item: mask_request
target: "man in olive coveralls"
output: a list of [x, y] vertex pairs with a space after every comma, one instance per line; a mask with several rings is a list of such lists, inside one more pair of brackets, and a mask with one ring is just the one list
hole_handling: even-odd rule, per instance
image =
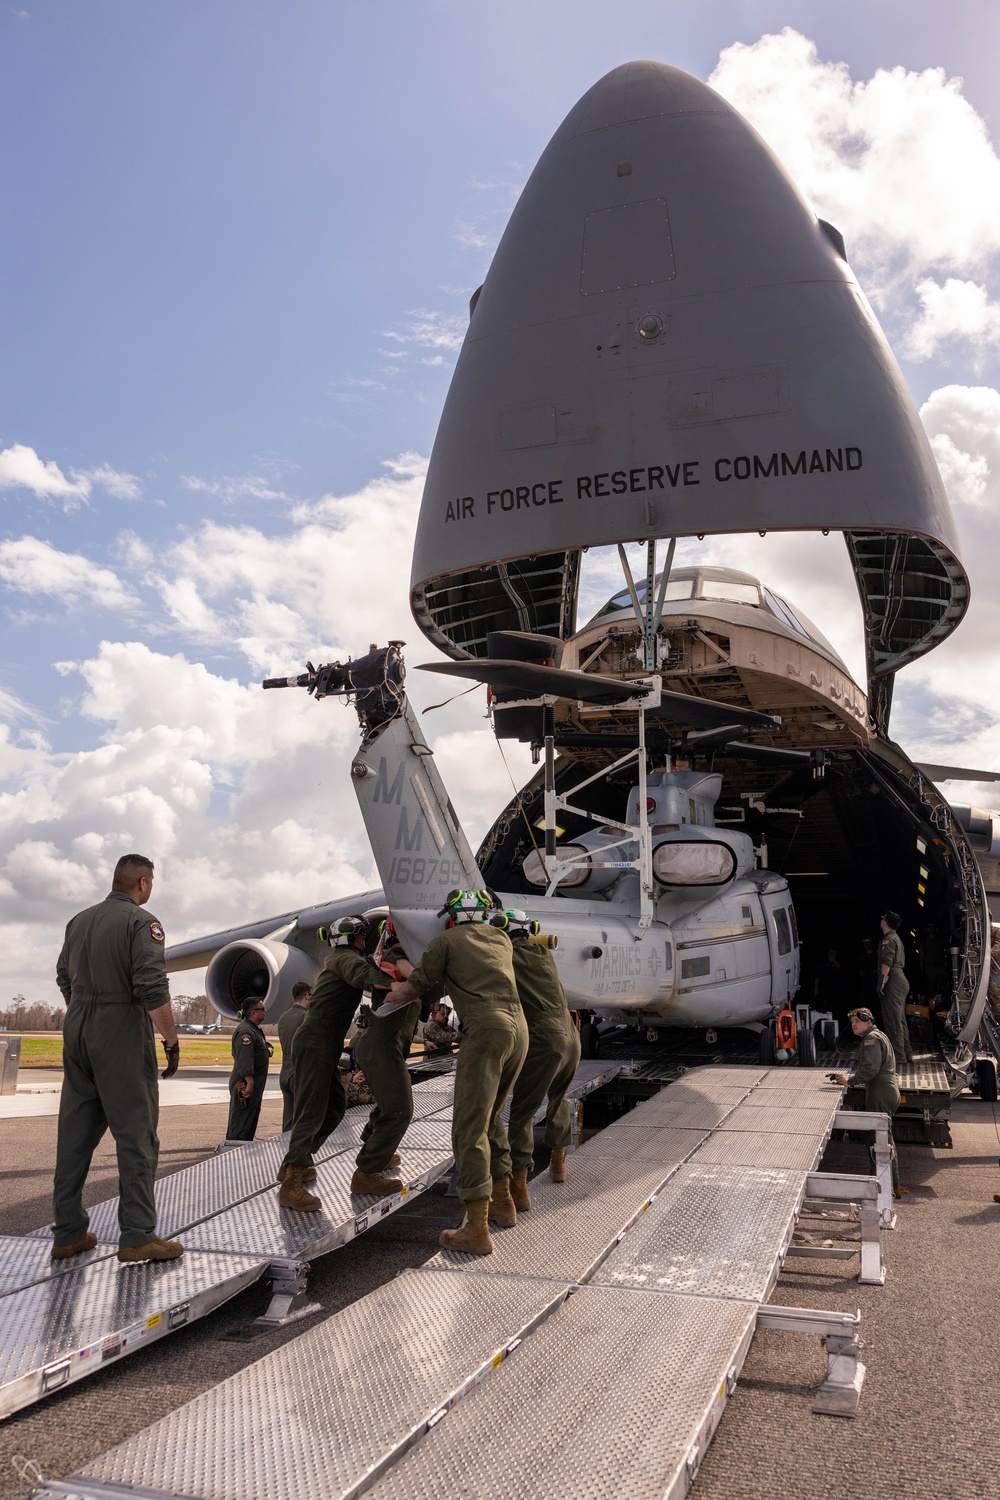
[[[320, 1211], [321, 1199], [306, 1190], [303, 1183], [316, 1178], [312, 1157], [344, 1117], [347, 1101], [338, 1068], [347, 1032], [366, 989], [372, 989], [377, 1002], [392, 982], [389, 975], [363, 954], [370, 925], [362, 915], [340, 919], [331, 932], [336, 946], [317, 980], [305, 1019], [295, 1035], [292, 1049], [295, 1084], [293, 1121], [288, 1151], [279, 1172], [281, 1206], [306, 1211]], [[378, 1192], [398, 1192], [402, 1186], [401, 1180], [382, 1177]]]
[[892, 1176], [894, 1193], [899, 1194], [898, 1166], [891, 1127], [891, 1119], [899, 1105], [900, 1099], [894, 1050], [889, 1038], [875, 1026], [872, 1012], [863, 1006], [848, 1013], [852, 1029], [860, 1042], [858, 1062], [851, 1077], [841, 1073], [833, 1075], [834, 1081], [844, 1086], [863, 1085], [865, 1090], [865, 1110], [873, 1112], [883, 1112], [890, 1117], [889, 1139], [892, 1156]]
[[153, 865], [145, 856], [130, 854], [118, 860], [110, 893], [103, 902], [71, 918], [55, 974], [67, 1007], [63, 1031], [64, 1078], [60, 1101], [54, 1191], [53, 1259], [64, 1259], [90, 1249], [96, 1244], [81, 1197], [94, 1151], [109, 1127], [116, 1142], [119, 1177], [119, 1262], [174, 1260], [182, 1254], [183, 1245], [156, 1238], [154, 1183], [158, 1154], [158, 1087], [154, 1027], [162, 1034], [167, 1058], [166, 1079], [178, 1070], [179, 1046], [171, 1009], [164, 957], [165, 931], [152, 914], [142, 910], [152, 891]]
[[304, 1020], [313, 988], [305, 981], [299, 981], [292, 987], [292, 1004], [278, 1019], [278, 1035], [282, 1053], [282, 1061], [279, 1076], [279, 1084], [283, 1099], [282, 1132], [291, 1128], [294, 1104], [294, 1075], [292, 1063], [292, 1047], [295, 1034]]
[[456, 1064], [452, 1132], [457, 1192], [466, 1209], [466, 1219], [458, 1229], [442, 1231], [440, 1242], [443, 1248], [483, 1255], [493, 1252], [487, 1219], [492, 1200], [495, 1222], [513, 1226], [517, 1217], [510, 1191], [512, 1164], [508, 1139], [501, 1114], [527, 1052], [528, 1034], [515, 983], [511, 943], [503, 932], [485, 923], [494, 904], [489, 892], [452, 892], [440, 915], [448, 915], [449, 928], [432, 939], [407, 981], [393, 985], [392, 998], [411, 1001], [442, 983], [458, 1015], [462, 1040]]
[[[374, 1005], [368, 1023], [354, 1043], [357, 1061], [375, 1103], [362, 1133], [362, 1147], [356, 1159], [357, 1170], [352, 1181], [352, 1193], [381, 1192], [390, 1168], [401, 1163], [396, 1150], [413, 1118], [412, 1087], [407, 1063], [420, 1011], [419, 1001], [402, 1002], [381, 995], [382, 1004]], [[413, 971], [391, 929], [381, 922], [370, 934], [369, 945], [380, 944], [385, 984], [390, 984], [395, 977], [404, 978]]]
[[528, 1052], [512, 1093], [508, 1127], [512, 1165], [511, 1194], [518, 1213], [531, 1209], [527, 1180], [533, 1165], [534, 1115], [544, 1098], [548, 1097], [544, 1139], [551, 1149], [549, 1173], [554, 1182], [566, 1181], [565, 1151], [571, 1140], [570, 1112], [566, 1095], [580, 1060], [581, 1050], [579, 1035], [573, 1021], [550, 948], [550, 937], [538, 934], [538, 924], [519, 911], [506, 912], [507, 930], [512, 942], [515, 979], [529, 1034]]
[[264, 1000], [256, 999], [245, 1003], [232, 1038], [233, 1069], [229, 1080], [230, 1104], [227, 1139], [252, 1141], [255, 1137], [273, 1049], [266, 1039], [261, 1028], [265, 1015]]
[[904, 970], [905, 952], [897, 931], [901, 921], [900, 914], [888, 910], [881, 919], [880, 925], [882, 934], [878, 956], [878, 991], [881, 998], [883, 1025], [894, 1050], [897, 1064], [912, 1062], [913, 1057], [904, 1008], [910, 987]]

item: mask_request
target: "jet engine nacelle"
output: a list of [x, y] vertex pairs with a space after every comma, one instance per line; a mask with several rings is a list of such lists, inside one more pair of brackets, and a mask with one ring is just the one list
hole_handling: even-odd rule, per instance
[[266, 1022], [273, 1023], [292, 1003], [291, 989], [297, 981], [314, 984], [321, 967], [305, 951], [277, 940], [248, 938], [231, 943], [217, 952], [210, 962], [206, 974], [206, 994], [217, 1012], [231, 1019], [237, 1018], [239, 1012], [251, 999], [262, 999], [266, 1007]]

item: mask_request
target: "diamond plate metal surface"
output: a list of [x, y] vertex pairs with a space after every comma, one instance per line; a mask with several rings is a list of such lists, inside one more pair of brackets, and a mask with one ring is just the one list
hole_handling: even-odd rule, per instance
[[694, 1163], [680, 1165], [643, 1219], [612, 1253], [596, 1274], [593, 1283], [764, 1301], [776, 1279], [783, 1250], [791, 1236], [796, 1212], [805, 1193], [806, 1171]]
[[697, 1101], [681, 1100], [671, 1103], [668, 1090], [667, 1098], [661, 1097], [648, 1101], [632, 1111], [627, 1117], [635, 1127], [645, 1128], [651, 1125], [672, 1126], [679, 1128], [711, 1130], [716, 1127], [736, 1106], [709, 1100]]
[[750, 1094], [749, 1088], [738, 1084], [734, 1085], [720, 1081], [709, 1081], [701, 1085], [684, 1080], [669, 1085], [656, 1096], [660, 1101], [673, 1102], [685, 1101], [695, 1103], [710, 1102], [731, 1105], [740, 1102]]
[[719, 1126], [722, 1131], [748, 1131], [752, 1133], [759, 1133], [772, 1131], [778, 1133], [808, 1135], [818, 1140], [826, 1138], [839, 1103], [835, 1103], [825, 1110], [803, 1107], [752, 1105], [745, 1103], [736, 1108]]
[[839, 1107], [843, 1091], [835, 1085], [827, 1083], [823, 1089], [812, 1090], [788, 1088], [755, 1089], [743, 1102], [746, 1108], [774, 1107], [789, 1107], [813, 1110], [828, 1110]]
[[120, 1266], [116, 1260], [104, 1260], [26, 1288], [0, 1301], [0, 1416], [6, 1416], [46, 1394], [94, 1372], [110, 1359], [115, 1359], [212, 1310], [262, 1275], [267, 1265], [263, 1257], [198, 1255], [189, 1252], [176, 1262]]
[[449, 1276], [419, 1271], [409, 1271], [177, 1410], [87, 1466], [66, 1483], [78, 1481], [86, 1495], [86, 1480], [205, 1500], [296, 1500], [353, 1496], [382, 1466], [420, 1436], [451, 1400], [465, 1393], [500, 1361], [507, 1347], [553, 1310], [566, 1295], [566, 1287], [541, 1279]]
[[688, 1130], [669, 1127], [654, 1127], [644, 1130], [611, 1126], [600, 1132], [585, 1144], [583, 1150], [586, 1154], [618, 1160], [669, 1164], [684, 1161], [706, 1137], [706, 1130]]
[[821, 1159], [825, 1149], [825, 1140], [818, 1143], [815, 1137], [765, 1133], [759, 1134], [725, 1131], [713, 1133], [696, 1152], [693, 1159], [698, 1163], [708, 1163], [813, 1170]]
[[67, 1260], [52, 1260], [51, 1255], [51, 1239], [47, 1236], [43, 1239], [36, 1237], [0, 1237], [0, 1296], [5, 1296], [16, 1290], [108, 1258], [116, 1253], [118, 1243], [100, 1243], [91, 1250]]
[[318, 1165], [316, 1182], [309, 1184], [309, 1191], [321, 1197], [323, 1209], [317, 1212], [297, 1212], [280, 1206], [277, 1186], [199, 1224], [185, 1234], [185, 1246], [216, 1252], [252, 1252], [273, 1259], [308, 1258], [328, 1252], [364, 1231], [372, 1222], [397, 1210], [410, 1193], [421, 1190], [451, 1167], [451, 1151], [409, 1151], [404, 1143], [401, 1148], [402, 1164], [399, 1170], [406, 1192], [380, 1199], [371, 1195], [351, 1195], [350, 1184], [355, 1168], [354, 1156], [346, 1152]]
[[590, 1155], [586, 1149], [572, 1154], [568, 1162], [568, 1181], [555, 1185], [544, 1172], [529, 1183], [532, 1211], [519, 1215], [515, 1229], [491, 1231], [495, 1250], [489, 1259], [442, 1250], [425, 1264], [428, 1269], [462, 1270], [477, 1274], [531, 1276], [544, 1269], [545, 1275], [568, 1281], [585, 1281], [673, 1170], [669, 1165], [629, 1161], [621, 1162]]
[[826, 1069], [806, 1069], [793, 1067], [771, 1069], [757, 1086], [759, 1090], [792, 1089], [798, 1092], [807, 1093], [830, 1091], [832, 1086], [826, 1076]]
[[625, 1292], [588, 1286], [573, 1295], [494, 1376], [451, 1413], [368, 1492], [367, 1500], [574, 1500], [661, 1500], [685, 1495], [724, 1408], [728, 1386], [740, 1370], [753, 1332], [755, 1309], [744, 1303]]

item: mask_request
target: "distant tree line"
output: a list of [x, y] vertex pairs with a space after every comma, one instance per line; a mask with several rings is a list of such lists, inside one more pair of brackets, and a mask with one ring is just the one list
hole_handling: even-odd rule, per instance
[[6, 1009], [0, 1009], [0, 1025], [10, 1032], [62, 1031], [65, 1012], [64, 1006], [52, 1006], [41, 1002], [29, 1003], [22, 994], [13, 997]]
[[[54, 1006], [40, 1002], [29, 1003], [23, 995], [17, 993], [5, 1008], [0, 1008], [0, 1026], [9, 1032], [62, 1032], [66, 1009], [61, 1005]], [[206, 995], [192, 996], [173, 997], [172, 1006], [175, 1022], [181, 1025], [207, 1025], [217, 1021], [218, 1017]]]

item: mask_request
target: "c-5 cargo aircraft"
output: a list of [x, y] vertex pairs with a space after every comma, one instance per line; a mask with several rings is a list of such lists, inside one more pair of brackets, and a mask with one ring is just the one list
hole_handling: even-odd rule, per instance
[[[771, 1018], [799, 989], [800, 954], [860, 943], [890, 906], [919, 940], [934, 930], [946, 954], [935, 1019], [955, 1061], [967, 1059], [987, 996], [990, 912], [964, 819], [888, 736], [894, 675], [951, 633], [968, 607], [968, 585], [944, 488], [902, 374], [849, 266], [842, 234], [817, 217], [747, 122], [702, 82], [664, 64], [640, 62], [614, 69], [572, 109], [533, 171], [477, 294], [431, 457], [415, 543], [411, 603], [419, 628], [451, 659], [431, 669], [487, 683], [497, 735], [528, 741], [544, 765], [501, 815], [474, 858], [405, 697], [399, 644], [272, 683], [355, 700], [363, 735], [351, 768], [383, 888], [172, 948], [171, 968], [209, 963], [208, 995], [223, 1014], [260, 992], [273, 1019], [324, 956], [317, 930], [338, 915], [386, 902], [411, 957], [423, 950], [449, 888], [489, 886], [560, 936], [557, 960], [573, 1008], [648, 1028], [752, 1026], [772, 1048]], [[726, 568], [671, 568], [675, 538], [779, 530], [842, 532], [859, 586], [869, 678], [864, 692], [814, 625], [758, 579]], [[582, 550], [618, 545], [625, 587], [581, 630], [576, 615]], [[623, 544], [646, 543], [645, 578], [634, 581]]]

